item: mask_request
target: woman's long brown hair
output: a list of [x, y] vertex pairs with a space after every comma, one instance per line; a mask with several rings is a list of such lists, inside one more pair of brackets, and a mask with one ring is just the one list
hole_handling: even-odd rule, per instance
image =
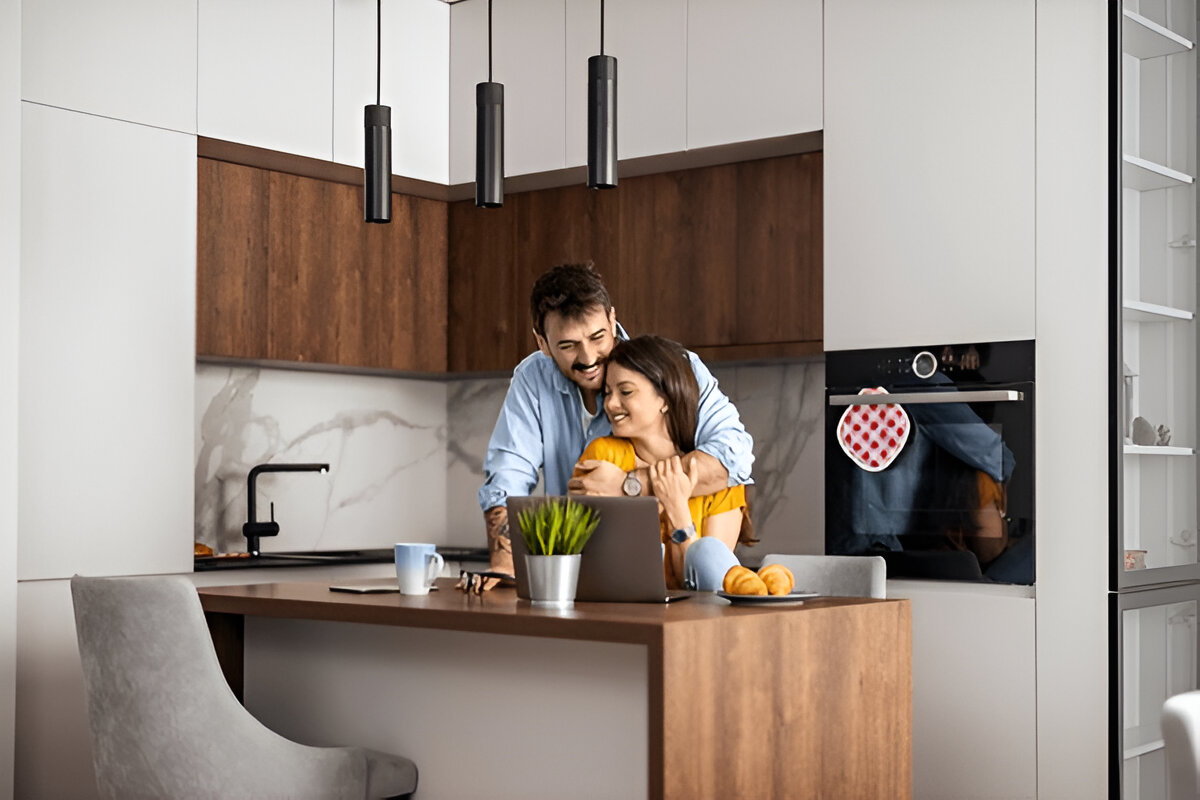
[[[667, 423], [668, 433], [676, 447], [685, 454], [694, 450], [699, 398], [699, 388], [687, 351], [681, 344], [660, 336], [645, 335], [617, 342], [606, 361], [634, 371], [644, 376], [667, 401]], [[750, 486], [746, 486], [746, 506], [743, 512], [738, 542], [749, 546], [757, 543], [750, 518]]]

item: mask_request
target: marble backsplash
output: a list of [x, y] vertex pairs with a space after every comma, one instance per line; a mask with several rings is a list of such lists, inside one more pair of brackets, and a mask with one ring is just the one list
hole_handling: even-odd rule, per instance
[[[329, 473], [264, 473], [257, 479], [257, 517], [267, 519], [272, 501], [281, 534], [262, 541], [263, 551], [324, 550], [388, 546], [397, 541], [428, 541], [443, 545], [482, 546], [485, 537], [475, 494], [482, 481], [482, 456], [507, 387], [507, 378], [423, 380], [199, 364], [196, 370], [196, 540], [227, 553], [246, 549], [240, 526], [246, 521], [246, 475], [259, 462], [329, 462]], [[824, 526], [822, 420], [824, 365], [819, 359], [801, 362], [711, 367], [723, 390], [733, 399], [755, 441], [754, 519], [760, 540], [755, 555], [771, 552], [821, 552]]]

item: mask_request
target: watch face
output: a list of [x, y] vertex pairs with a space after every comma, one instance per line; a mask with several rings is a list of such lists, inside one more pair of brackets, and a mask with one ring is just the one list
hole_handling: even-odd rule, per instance
[[632, 474], [627, 476], [623, 484], [623, 491], [628, 496], [638, 496], [641, 492], [641, 482]]
[[682, 544], [689, 538], [690, 532], [684, 529], [674, 529], [671, 535], [672, 541], [678, 544]]

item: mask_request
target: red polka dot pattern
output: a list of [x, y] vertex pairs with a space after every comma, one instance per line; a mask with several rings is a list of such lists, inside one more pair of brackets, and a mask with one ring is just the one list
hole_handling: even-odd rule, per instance
[[[838, 425], [838, 440], [844, 452], [862, 469], [873, 472], [883, 471], [893, 462], [906, 443], [911, 425], [906, 411], [899, 404], [883, 404], [879, 405], [851, 405], [843, 414]], [[862, 389], [859, 394], [887, 394], [881, 386], [873, 389]]]

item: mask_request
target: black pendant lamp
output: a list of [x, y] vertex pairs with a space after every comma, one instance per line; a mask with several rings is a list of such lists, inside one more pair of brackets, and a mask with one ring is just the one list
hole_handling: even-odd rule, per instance
[[503, 206], [504, 176], [504, 99], [503, 84], [492, 82], [492, 1], [488, 0], [488, 81], [476, 84], [476, 206], [486, 208], [497, 208]]
[[389, 106], [380, 105], [381, 17], [381, 0], [377, 0], [377, 91], [376, 104], [364, 106], [365, 143], [364, 180], [364, 220], [368, 223], [391, 223], [391, 129], [390, 122], [391, 110]]
[[617, 58], [604, 55], [604, 0], [600, 0], [600, 55], [590, 57], [588, 63], [588, 155], [587, 186], [594, 189], [615, 188], [618, 182], [617, 169]]

